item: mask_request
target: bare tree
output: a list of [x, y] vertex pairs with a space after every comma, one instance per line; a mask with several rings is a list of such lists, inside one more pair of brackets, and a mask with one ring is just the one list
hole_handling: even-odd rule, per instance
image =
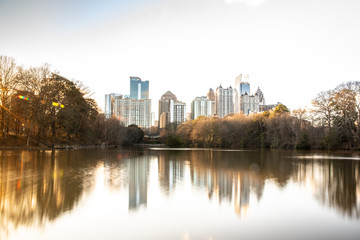
[[15, 88], [17, 83], [16, 80], [16, 76], [17, 72], [16, 65], [14, 58], [9, 57], [1, 55], [0, 56], [0, 90], [1, 120], [0, 126], [1, 130], [1, 135], [5, 137], [7, 130], [7, 119], [8, 111], [7, 109], [11, 98], [10, 95], [13, 91]]
[[329, 90], [324, 92], [320, 92], [317, 96], [312, 102], [313, 107], [312, 112], [315, 116], [316, 122], [322, 126], [326, 126], [330, 128], [332, 127], [332, 123], [334, 115], [334, 101], [333, 103], [334, 92], [333, 90]]

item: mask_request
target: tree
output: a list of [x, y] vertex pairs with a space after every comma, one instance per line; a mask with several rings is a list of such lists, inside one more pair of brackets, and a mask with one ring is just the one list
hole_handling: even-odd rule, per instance
[[132, 145], [136, 143], [139, 143], [143, 141], [144, 133], [137, 125], [133, 124], [131, 125], [129, 125], [126, 129], [125, 135], [125, 139], [124, 144], [127, 145]]
[[334, 95], [334, 91], [333, 90], [329, 90], [324, 92], [320, 92], [312, 102], [313, 107], [312, 112], [315, 116], [315, 119], [319, 126], [325, 126], [331, 129], [335, 111], [334, 107], [334, 103], [333, 99]]
[[0, 56], [0, 101], [1, 109], [0, 107], [1, 119], [0, 126], [1, 134], [2, 136], [6, 136], [7, 129], [8, 110], [11, 98], [10, 95], [14, 90], [17, 84], [16, 77], [17, 72], [16, 69], [16, 64], [14, 58], [9, 57], [1, 55]]
[[288, 107], [282, 104], [279, 104], [279, 106], [278, 104], [272, 112], [272, 115], [277, 115], [286, 114], [290, 112], [288, 108], [286, 108]]
[[350, 84], [346, 84], [344, 85], [340, 85], [335, 91], [332, 100], [332, 104], [334, 107], [335, 113], [334, 122], [337, 128], [339, 136], [341, 141], [350, 143], [350, 147], [354, 145], [356, 130], [355, 122], [357, 121], [358, 117], [356, 106], [356, 92], [352, 89]]

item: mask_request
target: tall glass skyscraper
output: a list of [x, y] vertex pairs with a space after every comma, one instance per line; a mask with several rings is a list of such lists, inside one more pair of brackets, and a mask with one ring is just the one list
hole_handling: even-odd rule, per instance
[[149, 99], [149, 81], [143, 81], [138, 77], [130, 77], [130, 99]]
[[246, 95], [250, 95], [250, 84], [247, 82], [242, 82], [240, 84], [239, 93], [240, 97], [242, 95], [248, 94]]
[[246, 75], [240, 74], [240, 75], [236, 77], [235, 82], [235, 89], [239, 90], [238, 91], [239, 96], [244, 95], [246, 92], [248, 96], [249, 94], [250, 96], [250, 85], [248, 81], [249, 81], [249, 76], [247, 73]]

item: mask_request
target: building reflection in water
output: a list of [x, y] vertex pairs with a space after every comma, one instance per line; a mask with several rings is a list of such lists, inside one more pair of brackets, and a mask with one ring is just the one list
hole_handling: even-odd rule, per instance
[[[236, 214], [240, 216], [246, 215], [250, 200], [251, 192], [260, 200], [263, 191], [265, 180], [260, 174], [252, 170], [255, 164], [247, 159], [238, 155], [236, 152], [234, 160], [234, 153], [229, 152], [229, 153], [214, 151], [204, 152], [194, 151], [191, 155], [191, 163], [190, 167], [191, 175], [191, 180], [193, 185], [206, 191], [208, 195], [209, 199], [216, 199], [220, 204], [224, 201], [231, 203], [233, 203]], [[255, 169], [258, 169], [257, 164]]]
[[129, 168], [129, 210], [136, 210], [142, 206], [145, 207], [147, 206], [148, 182], [149, 176], [150, 156], [144, 156], [140, 158], [131, 158], [128, 160]]
[[175, 190], [177, 184], [182, 182], [184, 179], [185, 169], [185, 165], [186, 158], [182, 157], [184, 156], [173, 151], [168, 152], [162, 152], [158, 157], [158, 172], [159, 186], [164, 193], [168, 195]]
[[149, 188], [149, 181], [155, 178], [157, 185], [166, 196], [178, 190], [177, 186], [184, 185], [185, 181], [191, 184], [191, 191], [195, 191], [220, 204], [229, 203], [233, 206], [233, 210], [238, 216], [245, 217], [254, 197], [254, 200], [261, 201], [266, 183], [273, 183], [281, 190], [290, 183], [303, 185], [307, 189], [311, 189], [314, 197], [321, 204], [335, 209], [343, 215], [354, 218], [360, 218], [360, 166], [359, 161], [346, 160], [335, 160], [330, 158], [316, 159], [308, 158], [304, 159], [292, 152], [270, 151], [256, 151], [240, 152], [207, 150], [203, 151], [146, 151], [121, 150], [117, 151], [83, 150], [75, 151], [0, 151], [0, 227], [5, 233], [20, 226], [36, 225], [41, 226], [47, 221], [52, 221], [73, 208], [77, 205], [84, 192], [90, 192], [94, 185], [96, 170], [99, 165], [104, 165], [104, 180], [106, 187], [112, 191], [123, 190], [128, 193], [128, 209], [132, 212], [148, 205], [148, 194], [153, 194]]

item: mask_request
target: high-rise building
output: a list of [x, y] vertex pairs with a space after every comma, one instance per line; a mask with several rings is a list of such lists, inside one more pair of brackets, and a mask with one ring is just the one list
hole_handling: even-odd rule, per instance
[[237, 89], [235, 87], [234, 92], [234, 113], [239, 113], [240, 111], [240, 99], [239, 94]]
[[176, 96], [172, 93], [172, 92], [168, 91], [166, 93], [162, 95], [161, 99], [159, 101], [159, 128], [165, 128], [168, 123], [173, 123], [180, 124], [180, 123], [185, 121], [186, 119], [186, 105], [184, 102], [178, 101]]
[[240, 111], [247, 115], [248, 115], [251, 113], [257, 113], [261, 111], [260, 105], [261, 106], [265, 106], [265, 99], [263, 94], [259, 87], [258, 89], [254, 95], [249, 95], [246, 93], [241, 95], [239, 99], [240, 107]]
[[208, 117], [212, 115], [212, 111], [211, 106], [213, 101], [209, 100], [207, 97], [203, 96], [201, 97], [197, 97], [192, 101], [191, 106], [191, 119], [193, 120], [199, 117], [199, 116], [203, 116]]
[[207, 98], [211, 101], [215, 101], [215, 94], [213, 89], [211, 88], [210, 87], [208, 94], [207, 93]]
[[105, 94], [105, 117], [108, 118], [112, 118], [110, 117], [114, 116], [114, 102], [116, 97], [118, 97], [122, 96], [121, 94], [113, 93], [109, 94]]
[[143, 81], [138, 77], [130, 77], [130, 98], [133, 99], [149, 99], [149, 81]]
[[248, 81], [249, 79], [249, 75], [247, 74], [239, 74], [235, 79], [235, 89], [234, 103], [235, 101], [234, 107], [234, 111], [235, 113], [239, 113], [241, 110], [240, 104], [240, 100], [241, 96], [247, 94], [249, 97], [250, 93], [250, 85]]
[[116, 97], [114, 104], [115, 111], [114, 115], [126, 126], [134, 124], [141, 128], [147, 129], [151, 127], [151, 99], [133, 99], [120, 97]]
[[264, 95], [258, 86], [257, 92], [256, 90], [255, 95], [258, 95], [259, 99], [259, 105], [266, 105]]
[[123, 95], [114, 93], [105, 95], [105, 114], [106, 118], [115, 117], [119, 119], [126, 126], [133, 124], [137, 125], [141, 128], [151, 128], [151, 99], [149, 99], [149, 81], [141, 81], [141, 79], [137, 77], [130, 77], [130, 95]]
[[211, 116], [214, 116], [216, 113], [216, 107], [215, 94], [212, 88], [210, 88], [208, 94], [207, 93], [207, 97], [211, 102]]
[[241, 82], [240, 84], [239, 91], [239, 95], [247, 94], [250, 95], [250, 86], [249, 82]]
[[251, 95], [251, 96], [246, 93], [240, 96], [240, 111], [242, 111], [245, 115], [249, 115], [251, 113], [255, 113], [259, 112], [259, 96], [257, 95]]
[[170, 116], [170, 120], [172, 124], [173, 123], [179, 124], [186, 121], [186, 104], [185, 102], [177, 101], [175, 102], [174, 103], [173, 112]]
[[240, 96], [246, 93], [249, 95], [250, 95], [250, 91], [249, 76], [248, 74], [241, 74], [237, 76], [235, 80], [235, 89], [237, 89]]
[[162, 95], [160, 100], [159, 101], [159, 122], [160, 120], [161, 115], [163, 112], [168, 113], [170, 112], [171, 102], [172, 101], [177, 101], [177, 97], [170, 91], [167, 91], [166, 93]]
[[216, 115], [221, 118], [231, 113], [234, 113], [233, 91], [233, 90], [231, 86], [228, 88], [222, 88], [221, 84], [216, 90], [215, 99], [216, 97]]

